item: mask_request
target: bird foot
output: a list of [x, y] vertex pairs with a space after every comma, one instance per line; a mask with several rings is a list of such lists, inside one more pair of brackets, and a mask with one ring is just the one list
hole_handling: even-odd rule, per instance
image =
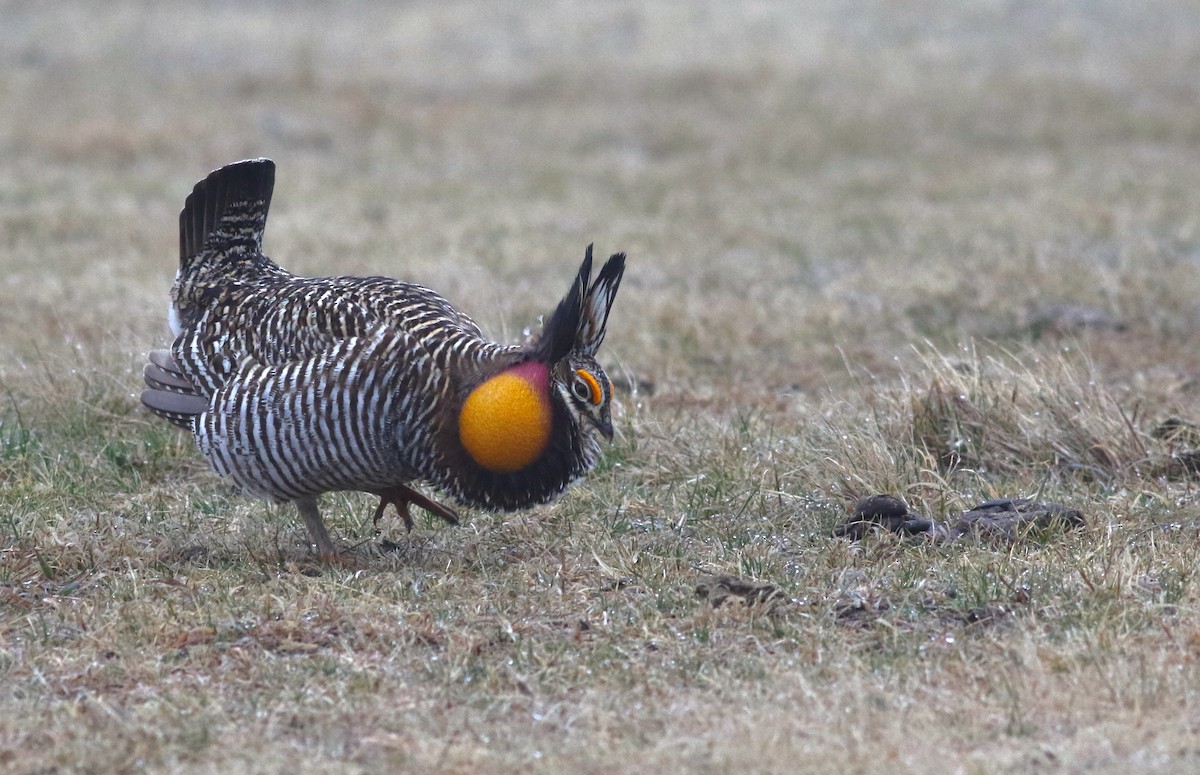
[[459, 522], [456, 513], [451, 509], [430, 499], [409, 487], [401, 485], [377, 492], [381, 500], [373, 516], [373, 525], [377, 526], [386, 509], [389, 504], [394, 505], [405, 526], [407, 531], [411, 532], [414, 523], [409, 511], [409, 505], [414, 504], [440, 517], [448, 523], [457, 526]]

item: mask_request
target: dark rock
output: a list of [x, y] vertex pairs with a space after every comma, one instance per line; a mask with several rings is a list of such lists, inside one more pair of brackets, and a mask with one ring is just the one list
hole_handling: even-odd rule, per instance
[[910, 532], [904, 529], [905, 524], [922, 517], [910, 514], [906, 503], [900, 498], [884, 494], [877, 494], [863, 498], [856, 504], [851, 518], [834, 529], [835, 536], [859, 540], [873, 529], [880, 528], [894, 532]]
[[960, 515], [951, 526], [946, 540], [953, 540], [973, 532], [980, 537], [1000, 539], [1006, 541], [1015, 541], [1033, 532], [1073, 529], [1085, 525], [1085, 519], [1079, 510], [1055, 502], [1041, 502], [1030, 499], [997, 499], [987, 501]]
[[859, 501], [850, 519], [835, 528], [834, 536], [858, 540], [874, 529], [881, 529], [907, 536], [923, 535], [938, 543], [951, 542], [969, 534], [984, 538], [1013, 542], [1032, 533], [1078, 528], [1086, 523], [1081, 511], [1058, 503], [1037, 501], [1027, 498], [1005, 498], [988, 500], [944, 523], [908, 511], [908, 507], [901, 499], [886, 495], [873, 495]]

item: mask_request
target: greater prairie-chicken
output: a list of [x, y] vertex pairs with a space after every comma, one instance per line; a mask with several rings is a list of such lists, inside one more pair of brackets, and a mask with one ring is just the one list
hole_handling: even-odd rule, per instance
[[545, 322], [541, 334], [523, 346], [497, 344], [484, 337], [478, 325], [429, 288], [382, 277], [298, 277], [261, 254], [262, 239], [274, 182], [274, 162], [258, 158], [221, 167], [195, 186], [180, 215], [180, 267], [170, 294], [169, 323], [175, 338], [170, 348], [150, 352], [141, 400], [151, 411], [193, 432], [198, 447], [214, 468], [248, 492], [296, 504], [322, 559], [337, 555], [317, 507], [317, 496], [329, 491], [356, 490], [381, 496], [375, 519], [392, 503], [410, 529], [409, 504], [415, 504], [455, 524], [455, 512], [408, 487], [422, 480], [469, 506], [508, 511], [551, 501], [594, 466], [600, 449], [594, 433], [611, 440], [612, 384], [595, 358], [624, 269], [625, 255], [615, 253], [591, 281], [591, 245], [569, 292]]

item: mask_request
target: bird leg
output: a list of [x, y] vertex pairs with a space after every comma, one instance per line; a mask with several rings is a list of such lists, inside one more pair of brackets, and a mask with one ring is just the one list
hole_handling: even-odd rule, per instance
[[335, 562], [339, 557], [337, 552], [320, 515], [315, 497], [306, 497], [295, 501], [297, 508], [307, 527], [313, 542], [316, 546], [320, 558], [323, 562], [330, 563]]
[[430, 499], [409, 487], [404, 485], [397, 485], [375, 493], [382, 499], [375, 512], [372, 524], [377, 525], [387, 506], [391, 504], [395, 506], [399, 515], [404, 522], [407, 531], [411, 531], [413, 527], [413, 521], [409, 512], [409, 503], [414, 504], [440, 517], [448, 523], [455, 526], [459, 524], [457, 514], [451, 509]]

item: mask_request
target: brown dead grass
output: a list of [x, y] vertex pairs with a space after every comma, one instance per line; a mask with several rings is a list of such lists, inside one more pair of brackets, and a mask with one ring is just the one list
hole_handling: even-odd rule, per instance
[[[1192, 772], [1198, 764], [1200, 515], [1191, 461], [1199, 374], [1200, 136], [1200, 17], [1188, 3], [1039, 7], [935, 3], [766, 6], [532, 4], [194, 5], [8, 5], [0, 17], [0, 565], [0, 769], [15, 772], [728, 772]], [[280, 164], [267, 252], [299, 272], [393, 274], [437, 287], [501, 338], [514, 339], [559, 297], [584, 245], [631, 254], [604, 356], [624, 384], [617, 439], [597, 472], [555, 505], [505, 517], [475, 513], [456, 531], [425, 521], [409, 536], [394, 522], [373, 538], [364, 496], [329, 496], [325, 510], [362, 567], [329, 571], [312, 562], [292, 511], [235, 496], [206, 469], [186, 441], [135, 408], [142, 353], [163, 342], [178, 207], [194, 181], [216, 165], [262, 154]], [[1081, 508], [1087, 526], [1009, 544], [974, 540], [943, 546], [874, 535], [857, 544], [830, 537], [859, 495], [895, 493], [939, 519], [993, 496], [1036, 496]], [[713, 574], [773, 585], [778, 595], [713, 606], [695, 590]]]

